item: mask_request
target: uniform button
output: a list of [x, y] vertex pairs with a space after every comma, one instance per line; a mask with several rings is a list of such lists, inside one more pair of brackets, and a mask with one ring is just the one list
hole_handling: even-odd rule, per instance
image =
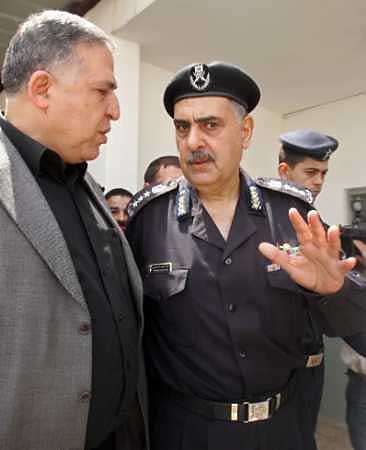
[[79, 329], [79, 333], [83, 335], [86, 335], [90, 333], [91, 327], [89, 323], [85, 322], [84, 322], [80, 324]]
[[89, 391], [85, 391], [81, 393], [79, 397], [80, 402], [85, 403], [90, 401], [92, 396], [91, 392]]
[[243, 351], [242, 350], [239, 354], [241, 358], [246, 358], [247, 357], [247, 353]]
[[124, 320], [125, 316], [125, 314], [121, 313], [120, 313], [118, 317], [119, 322], [122, 322]]
[[236, 308], [236, 305], [231, 303], [227, 306], [229, 312], [234, 312]]
[[224, 260], [226, 261], [224, 261], [226, 265], [228, 265], [232, 264], [232, 259], [229, 257]]

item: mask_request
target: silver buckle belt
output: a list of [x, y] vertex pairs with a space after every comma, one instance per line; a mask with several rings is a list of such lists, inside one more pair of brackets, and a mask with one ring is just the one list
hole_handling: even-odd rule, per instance
[[282, 405], [289, 399], [291, 381], [288, 386], [280, 392], [274, 394], [258, 401], [243, 401], [235, 403], [228, 403], [212, 401], [186, 395], [170, 389], [164, 386], [160, 391], [167, 400], [175, 402], [182, 407], [196, 414], [212, 419], [237, 422], [248, 423], [267, 420], [271, 418]]

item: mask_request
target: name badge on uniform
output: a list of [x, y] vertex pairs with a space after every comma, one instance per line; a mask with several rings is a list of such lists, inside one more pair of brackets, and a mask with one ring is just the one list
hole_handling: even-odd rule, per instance
[[158, 263], [150, 264], [148, 267], [148, 273], [171, 273], [172, 271], [172, 266], [173, 266], [172, 262], [161, 262], [163, 263]]
[[273, 263], [274, 264], [267, 265], [267, 272], [273, 272], [281, 270], [281, 266], [279, 264]]

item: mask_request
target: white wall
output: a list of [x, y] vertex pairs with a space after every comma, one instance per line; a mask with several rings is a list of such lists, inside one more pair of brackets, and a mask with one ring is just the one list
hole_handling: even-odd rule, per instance
[[254, 125], [254, 132], [251, 145], [243, 157], [242, 164], [243, 168], [253, 177], [264, 176], [277, 177], [278, 153], [279, 149], [278, 136], [281, 134], [283, 126], [283, 120], [280, 115], [260, 107], [258, 107], [253, 111]]
[[121, 108], [121, 117], [119, 121], [112, 123], [112, 130], [108, 137], [108, 143], [101, 147], [101, 154], [96, 160], [89, 163], [89, 169], [98, 182], [108, 190], [117, 187], [122, 187], [135, 192], [137, 188], [138, 152], [139, 119], [140, 71], [140, 46], [136, 43], [127, 41], [118, 37], [118, 22], [115, 13], [116, 9], [121, 4], [116, 0], [104, 0], [88, 13], [87, 18], [112, 35], [117, 47], [114, 57], [114, 67], [118, 88], [116, 92]]
[[[325, 220], [329, 223], [344, 223], [348, 220], [345, 193], [346, 188], [366, 186], [366, 152], [364, 146], [366, 132], [365, 125], [366, 96], [362, 95], [353, 98], [322, 106], [287, 117], [284, 121], [284, 131], [300, 128], [311, 128], [330, 135], [338, 139], [340, 143], [338, 150], [332, 155], [329, 165], [329, 171], [323, 191], [317, 201], [317, 207]], [[322, 408], [322, 414], [334, 418], [340, 422], [344, 422], [345, 407], [344, 394], [346, 379], [344, 374], [345, 368], [339, 359], [339, 353], [341, 342], [337, 339], [329, 339], [326, 343], [326, 377]]]
[[173, 74], [153, 65], [142, 62], [141, 66], [140, 81], [139, 149], [138, 176], [138, 183], [141, 187], [143, 183], [143, 175], [148, 164], [154, 159], [160, 156], [169, 154], [173, 155], [177, 154], [175, 139], [174, 127], [171, 119], [166, 112], [162, 100], [162, 96], [165, 88]]

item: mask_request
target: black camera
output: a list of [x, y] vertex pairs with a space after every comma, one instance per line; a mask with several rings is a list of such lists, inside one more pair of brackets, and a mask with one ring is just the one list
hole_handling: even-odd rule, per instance
[[364, 242], [366, 245], [366, 225], [361, 226], [357, 225], [346, 225], [344, 226], [340, 225], [339, 227], [341, 236], [342, 249], [344, 253], [347, 257], [360, 255], [360, 253], [356, 246], [354, 245], [353, 240], [358, 240]]

